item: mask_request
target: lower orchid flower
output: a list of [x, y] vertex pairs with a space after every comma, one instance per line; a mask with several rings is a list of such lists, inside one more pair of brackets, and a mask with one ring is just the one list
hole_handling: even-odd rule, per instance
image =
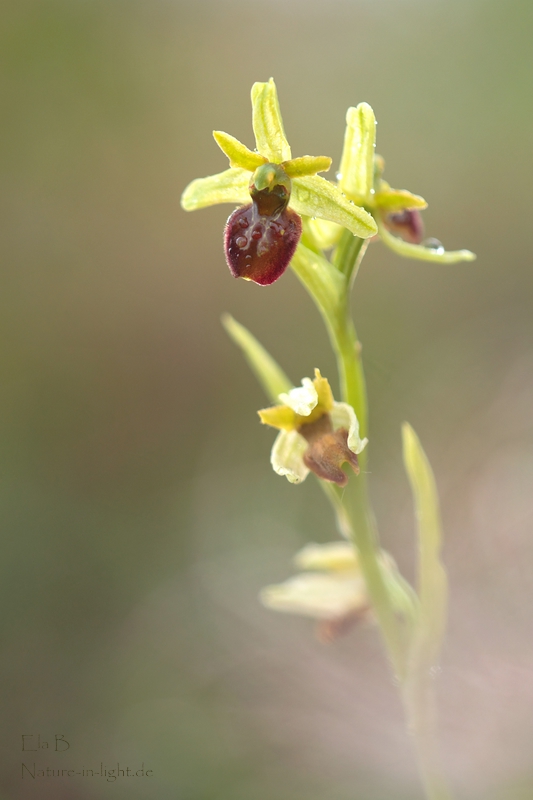
[[262, 422], [280, 430], [271, 452], [271, 461], [274, 471], [294, 483], [301, 483], [311, 471], [324, 480], [345, 486], [349, 480], [341, 467], [345, 462], [349, 463], [355, 473], [359, 473], [358, 456], [369, 440], [359, 438], [359, 424], [354, 410], [349, 404], [335, 401], [328, 381], [316, 368], [314, 380], [303, 378], [302, 385], [278, 396], [283, 404], [264, 409], [258, 412]]
[[[281, 583], [265, 587], [260, 594], [261, 603], [269, 609], [313, 618], [318, 621], [317, 634], [322, 642], [330, 642], [344, 634], [359, 621], [373, 621], [374, 617], [357, 550], [349, 541], [336, 541], [322, 544], [309, 543], [294, 556], [294, 564], [301, 572]], [[393, 598], [398, 614], [406, 615], [405, 591], [394, 560], [387, 552], [381, 551], [379, 560], [381, 571]]]

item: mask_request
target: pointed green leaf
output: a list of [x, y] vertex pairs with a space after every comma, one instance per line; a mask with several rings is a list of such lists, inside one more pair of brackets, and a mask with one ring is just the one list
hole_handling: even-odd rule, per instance
[[221, 203], [245, 204], [251, 202], [248, 188], [250, 180], [250, 172], [245, 170], [232, 168], [221, 173], [192, 181], [186, 188], [181, 197], [181, 204], [185, 211], [190, 211]]
[[284, 170], [289, 177], [309, 176], [314, 175], [320, 172], [325, 172], [329, 170], [332, 162], [331, 158], [322, 156], [318, 157], [306, 156], [293, 159], [282, 164]]
[[252, 121], [256, 142], [256, 146], [259, 153], [267, 158], [268, 162], [280, 163], [291, 159], [291, 150], [285, 135], [280, 111], [275, 83], [271, 77], [268, 83], [254, 83], [251, 94], [253, 113]]
[[244, 326], [239, 323], [229, 314], [223, 314], [222, 323], [229, 335], [242, 351], [252, 370], [271, 401], [275, 403], [281, 393], [288, 392], [293, 388], [292, 383], [278, 364], [259, 342]]
[[297, 213], [312, 217], [316, 217], [340, 224], [361, 238], [367, 238], [377, 233], [377, 227], [372, 216], [362, 208], [346, 198], [336, 186], [320, 176], [294, 178], [292, 182], [292, 190], [290, 205]]
[[370, 105], [361, 102], [356, 108], [352, 107], [348, 109], [346, 117], [346, 127], [343, 151], [341, 160], [339, 186], [349, 196], [357, 202], [364, 203], [370, 200], [373, 187], [374, 175], [374, 155], [376, 131], [376, 123], [374, 113]]
[[253, 172], [261, 165], [267, 163], [267, 159], [259, 154], [252, 151], [234, 137], [221, 131], [214, 131], [213, 136], [221, 149], [229, 159], [231, 167], [244, 169]]
[[383, 243], [399, 254], [406, 257], [437, 263], [443, 263], [448, 264], [474, 260], [477, 256], [469, 250], [447, 251], [440, 247], [435, 249], [406, 242], [390, 233], [382, 223], [378, 223], [379, 230], [379, 234], [382, 239]]
[[416, 434], [409, 424], [405, 423], [402, 428], [403, 444], [403, 457], [413, 496], [418, 529], [419, 554], [418, 559], [418, 591], [420, 603], [420, 615], [413, 645], [411, 669], [425, 672], [435, 665], [438, 658], [445, 630], [447, 607], [447, 577], [441, 558], [442, 538], [438, 496], [432, 469]]

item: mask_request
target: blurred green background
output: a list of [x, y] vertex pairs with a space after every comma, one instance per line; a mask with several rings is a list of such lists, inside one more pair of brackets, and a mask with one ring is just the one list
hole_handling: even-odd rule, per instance
[[[327, 541], [337, 536], [329, 510], [312, 481], [293, 488], [269, 469], [272, 432], [258, 426], [255, 412], [266, 400], [218, 321], [225, 310], [250, 327], [298, 382], [316, 366], [334, 378], [334, 363], [315, 309], [291, 273], [267, 290], [229, 277], [220, 242], [229, 206], [185, 215], [178, 202], [189, 180], [227, 168], [210, 132], [221, 128], [253, 147], [249, 95], [252, 82], [275, 76], [292, 153], [340, 156], [346, 108], [366, 99], [375, 108], [388, 181], [427, 197], [426, 231], [451, 249], [467, 247], [479, 254], [475, 263], [445, 267], [399, 259], [378, 243], [369, 247], [353, 302], [365, 356], [370, 398], [372, 488], [383, 541], [409, 577], [413, 575], [414, 520], [400, 453], [400, 423], [406, 418], [416, 428], [434, 465], [442, 499], [451, 590], [449, 634], [438, 681], [443, 759], [459, 800], [529, 800], [533, 795], [533, 498], [533, 282], [531, 238], [533, 7], [527, 0], [270, 0], [129, 0], [20, 0], [3, 4], [0, 40], [2, 112], [0, 324], [1, 652], [3, 799], [104, 800], [417, 800], [421, 797], [402, 716], [375, 631], [361, 628], [329, 648], [317, 643], [310, 621], [268, 613], [256, 601], [259, 588], [291, 574], [291, 555], [308, 540]], [[111, 782], [95, 777], [21, 779], [21, 760], [47, 768], [146, 767], [154, 776]], [[62, 733], [71, 745], [68, 753], [21, 753], [21, 736], [40, 733], [44, 741]]]

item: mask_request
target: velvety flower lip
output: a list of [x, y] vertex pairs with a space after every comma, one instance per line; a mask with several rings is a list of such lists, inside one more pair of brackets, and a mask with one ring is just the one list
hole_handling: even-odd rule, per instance
[[250, 182], [256, 170], [267, 164], [280, 165], [292, 184], [288, 206], [298, 214], [315, 217], [340, 224], [361, 238], [368, 238], [377, 232], [376, 224], [370, 214], [345, 196], [339, 188], [317, 174], [328, 170], [332, 159], [322, 156], [317, 157], [307, 156], [293, 158], [284, 130], [274, 80], [270, 79], [267, 83], [255, 83], [252, 88], [252, 121], [257, 150], [253, 151], [228, 134], [216, 130], [213, 135], [218, 145], [229, 159], [230, 168], [218, 174], [192, 181], [183, 192], [181, 203], [185, 210], [190, 211], [221, 203], [245, 205], [250, 202]]
[[324, 480], [345, 486], [348, 478], [341, 468], [342, 463], [348, 463], [356, 474], [359, 470], [357, 456], [367, 444], [367, 439], [359, 438], [359, 424], [353, 408], [348, 404], [335, 401], [328, 382], [316, 368], [314, 380], [303, 378], [302, 385], [278, 396], [283, 404], [264, 409], [258, 412], [262, 422], [276, 428], [280, 431], [274, 443], [271, 454], [271, 463], [275, 472], [286, 477], [291, 483], [301, 483], [311, 471]]

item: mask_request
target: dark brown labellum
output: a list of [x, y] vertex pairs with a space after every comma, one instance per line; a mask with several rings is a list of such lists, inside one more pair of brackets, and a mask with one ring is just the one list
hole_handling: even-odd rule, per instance
[[[251, 203], [235, 210], [228, 220], [225, 229], [225, 253], [227, 262], [233, 276], [249, 279], [261, 285], [270, 285], [281, 276], [289, 264], [294, 253], [302, 232], [301, 218], [283, 202], [272, 194], [269, 198], [258, 197]], [[271, 213], [262, 213], [267, 210]]]
[[347, 445], [348, 431], [344, 428], [340, 428], [334, 431], [329, 415], [326, 414], [313, 422], [301, 425], [298, 430], [308, 443], [308, 447], [303, 457], [304, 464], [320, 478], [337, 484], [342, 487], [346, 486], [348, 478], [341, 468], [342, 463], [349, 463], [355, 473], [359, 475], [359, 468], [357, 455]]
[[402, 211], [389, 214], [385, 217], [385, 224], [389, 231], [398, 236], [408, 243], [417, 244], [421, 244], [424, 234], [424, 228], [422, 218], [420, 212], [416, 209], [403, 209]]

